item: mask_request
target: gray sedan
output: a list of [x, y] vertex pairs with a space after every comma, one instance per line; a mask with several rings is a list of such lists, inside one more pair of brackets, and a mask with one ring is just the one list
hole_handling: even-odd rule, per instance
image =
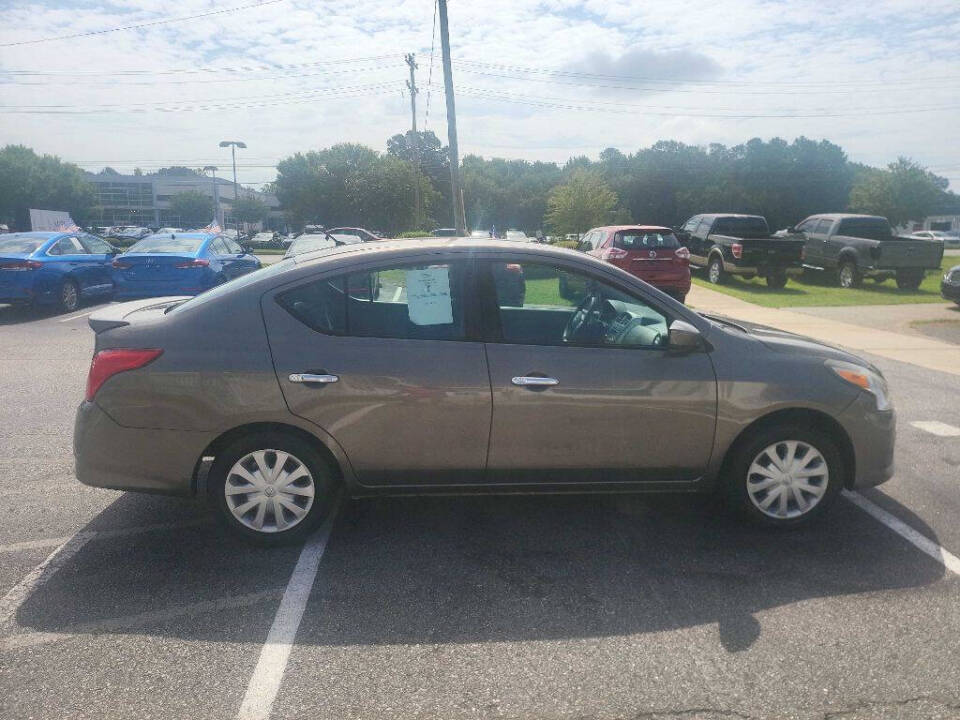
[[[570, 250], [489, 240], [435, 238], [338, 247], [285, 260], [192, 298], [154, 299], [112, 306], [90, 316], [97, 341], [85, 398], [76, 415], [75, 446], [77, 478], [91, 486], [204, 497], [218, 506], [228, 525], [246, 536], [270, 544], [302, 539], [322, 518], [341, 489], [351, 496], [406, 493], [719, 491], [742, 515], [770, 526], [800, 525], [825, 513], [842, 489], [880, 484], [892, 474], [895, 419], [883, 376], [867, 361], [800, 336], [700, 315], [618, 268]], [[495, 279], [505, 272], [522, 272], [527, 290], [519, 303]]]

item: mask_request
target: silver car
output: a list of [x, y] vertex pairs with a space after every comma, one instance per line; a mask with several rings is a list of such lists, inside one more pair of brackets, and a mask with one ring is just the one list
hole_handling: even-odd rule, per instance
[[[895, 419], [884, 377], [865, 360], [799, 336], [698, 314], [624, 271], [578, 252], [534, 244], [484, 240], [435, 238], [337, 247], [288, 259], [190, 299], [154, 299], [108, 307], [89, 317], [97, 339], [85, 398], [77, 413], [75, 435], [76, 472], [80, 481], [93, 486], [209, 498], [233, 529], [268, 544], [302, 539], [331, 507], [333, 495], [475, 492], [719, 492], [744, 516], [772, 526], [799, 525], [824, 514], [842, 489], [880, 484], [892, 474]], [[507, 298], [497, 276], [517, 267], [527, 283], [523, 299]]]

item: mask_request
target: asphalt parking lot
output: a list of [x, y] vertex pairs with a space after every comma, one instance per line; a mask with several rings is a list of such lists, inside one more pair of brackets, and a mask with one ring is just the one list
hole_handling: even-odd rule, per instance
[[258, 549], [239, 543], [195, 502], [86, 488], [73, 479], [71, 437], [74, 410], [81, 397], [93, 345], [84, 310], [69, 316], [41, 316], [0, 307], [0, 718], [803, 718], [958, 718], [960, 709], [960, 439], [942, 428], [960, 428], [960, 377], [871, 357], [886, 372], [899, 415], [896, 477], [884, 486], [845, 498], [822, 524], [799, 532], [773, 533], [738, 524], [706, 498], [609, 496], [411, 498], [346, 501], [310, 548]]

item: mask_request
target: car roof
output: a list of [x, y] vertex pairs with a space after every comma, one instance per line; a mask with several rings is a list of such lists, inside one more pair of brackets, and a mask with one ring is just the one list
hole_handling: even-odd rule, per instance
[[697, 216], [697, 217], [710, 219], [727, 218], [760, 218], [765, 220], [764, 215], [737, 213], [705, 213]]
[[640, 230], [639, 231], [665, 230], [673, 233], [673, 229], [666, 226], [650, 225], [612, 225], [610, 226], [601, 226], [593, 229], [595, 230], [614, 231]]
[[535, 243], [521, 244], [504, 240], [463, 237], [424, 237], [408, 239], [391, 240], [375, 243], [358, 243], [304, 253], [293, 257], [298, 265], [327, 260], [334, 257], [340, 259], [352, 254], [365, 254], [366, 259], [373, 259], [378, 256], [391, 256], [414, 255], [452, 249], [467, 251], [501, 251], [512, 254], [519, 252], [541, 255], [547, 258], [575, 258], [583, 262], [591, 260], [590, 256], [570, 249]]
[[144, 240], [157, 237], [174, 236], [177, 238], [200, 239], [205, 239], [217, 237], [217, 234], [210, 233], [190, 232], [176, 232], [172, 233], [154, 233], [142, 239]]
[[853, 218], [872, 219], [882, 220], [887, 221], [885, 217], [877, 215], [843, 213], [825, 213], [823, 214], [817, 214], [809, 216], [807, 219], [815, 218], [822, 219], [828, 219], [832, 220]]

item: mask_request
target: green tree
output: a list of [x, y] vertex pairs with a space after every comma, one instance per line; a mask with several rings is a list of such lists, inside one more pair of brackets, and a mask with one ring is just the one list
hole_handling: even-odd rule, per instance
[[560, 234], [583, 232], [595, 226], [605, 224], [610, 218], [617, 203], [617, 195], [608, 185], [597, 172], [576, 166], [565, 183], [554, 188], [549, 195], [546, 223], [553, 232]]
[[850, 193], [849, 208], [855, 211], [886, 216], [893, 226], [902, 225], [911, 220], [920, 220], [943, 204], [948, 181], [930, 172], [914, 161], [902, 157], [883, 170], [863, 167]]
[[198, 170], [182, 166], [172, 166], [170, 167], [158, 169], [155, 174], [159, 176], [188, 177], [203, 176], [203, 171]]
[[90, 222], [95, 201], [95, 192], [85, 173], [75, 165], [63, 162], [58, 157], [47, 155], [37, 155], [32, 149], [17, 145], [9, 145], [0, 149], [0, 222], [21, 230], [29, 229], [29, 208], [67, 211], [78, 224], [85, 225]]
[[253, 195], [241, 195], [233, 205], [232, 212], [233, 216], [242, 223], [260, 223], [267, 219], [269, 212], [269, 206], [259, 198]]
[[211, 197], [201, 192], [194, 190], [189, 190], [172, 195], [170, 199], [170, 210], [172, 214], [179, 217], [179, 223], [185, 227], [196, 227], [205, 226], [212, 219], [214, 211]]

